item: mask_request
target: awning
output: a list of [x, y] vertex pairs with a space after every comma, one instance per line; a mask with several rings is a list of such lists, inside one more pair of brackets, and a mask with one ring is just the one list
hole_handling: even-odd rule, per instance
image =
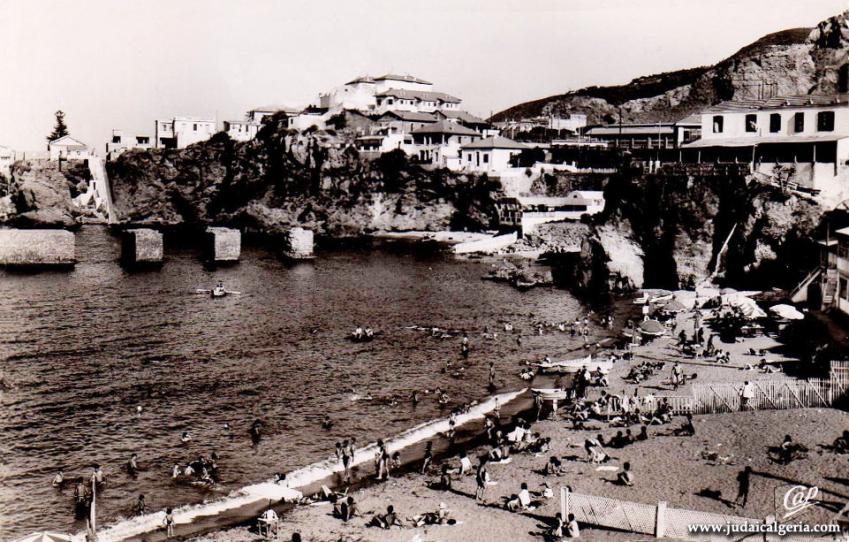
[[703, 138], [687, 144], [682, 145], [682, 149], [691, 149], [721, 147], [750, 147], [768, 144], [805, 144], [834, 142], [849, 138], [849, 136], [829, 134], [830, 135], [800, 136], [781, 136], [759, 137], [727, 138]]

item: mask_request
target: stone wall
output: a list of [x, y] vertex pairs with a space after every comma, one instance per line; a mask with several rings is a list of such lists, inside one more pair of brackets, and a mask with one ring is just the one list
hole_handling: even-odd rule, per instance
[[241, 248], [241, 234], [239, 230], [221, 227], [208, 227], [205, 233], [204, 248], [207, 259], [216, 262], [234, 262], [239, 260]]
[[284, 247], [284, 255], [293, 259], [309, 259], [314, 257], [314, 236], [313, 231], [297, 227], [288, 231], [285, 238]]
[[151, 229], [131, 229], [123, 232], [122, 239], [122, 260], [125, 264], [134, 265], [141, 265], [162, 264], [164, 256], [164, 250], [163, 235], [158, 231]]

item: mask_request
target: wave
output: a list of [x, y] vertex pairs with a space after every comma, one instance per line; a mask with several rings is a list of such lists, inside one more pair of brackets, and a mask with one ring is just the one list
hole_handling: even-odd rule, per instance
[[[246, 486], [232, 492], [226, 497], [213, 502], [183, 506], [172, 510], [176, 526], [188, 524], [201, 517], [207, 518], [244, 507], [260, 505], [267, 506], [282, 501], [294, 501], [303, 496], [299, 490], [343, 471], [343, 466], [334, 456], [288, 473], [285, 484], [278, 484], [271, 480]], [[115, 542], [152, 533], [164, 527], [165, 511], [161, 511], [123, 520], [97, 533], [99, 542]], [[384, 441], [388, 452], [393, 453], [434, 437], [449, 430], [449, 420], [445, 418], [425, 422]], [[523, 394], [527, 388], [521, 390], [494, 395], [470, 408], [469, 412], [455, 417], [457, 427], [482, 419], [495, 408], [496, 404], [505, 405]], [[377, 443], [371, 443], [355, 451], [352, 467], [372, 462], [377, 451]], [[79, 533], [73, 537], [75, 542], [85, 542], [85, 533]]]

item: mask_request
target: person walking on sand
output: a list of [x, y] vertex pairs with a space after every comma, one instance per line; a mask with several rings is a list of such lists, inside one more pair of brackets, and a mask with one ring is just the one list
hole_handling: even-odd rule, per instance
[[488, 471], [486, 463], [486, 457], [482, 457], [476, 473], [476, 486], [475, 501], [485, 505], [485, 495], [486, 489], [489, 479]]
[[167, 508], [165, 513], [164, 524], [166, 531], [166, 538], [172, 538], [174, 535], [174, 526], [175, 522], [173, 513], [171, 508]]
[[427, 470], [432, 462], [433, 456], [433, 444], [430, 440], [426, 445], [426, 449], [424, 455], [424, 459], [423, 464], [421, 470], [421, 474], [426, 474]]
[[741, 411], [749, 410], [752, 409], [751, 404], [751, 400], [755, 397], [755, 392], [754, 385], [749, 382], [750, 381], [745, 381], [740, 393], [740, 407]]
[[750, 486], [752, 470], [751, 466], [746, 466], [743, 470], [739, 472], [736, 478], [738, 483], [738, 491], [737, 496], [733, 504], [742, 508], [745, 508], [747, 502]]

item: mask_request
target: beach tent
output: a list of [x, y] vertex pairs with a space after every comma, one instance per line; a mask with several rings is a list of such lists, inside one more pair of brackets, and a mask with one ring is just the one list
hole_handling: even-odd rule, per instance
[[784, 304], [781, 304], [773, 306], [768, 310], [782, 318], [789, 320], [800, 320], [804, 319], [805, 315], [790, 305]]
[[687, 307], [683, 304], [675, 299], [672, 299], [661, 307], [662, 312], [672, 313], [686, 311]]
[[37, 532], [19, 539], [14, 542], [72, 542], [73, 539], [71, 535], [52, 532]]

